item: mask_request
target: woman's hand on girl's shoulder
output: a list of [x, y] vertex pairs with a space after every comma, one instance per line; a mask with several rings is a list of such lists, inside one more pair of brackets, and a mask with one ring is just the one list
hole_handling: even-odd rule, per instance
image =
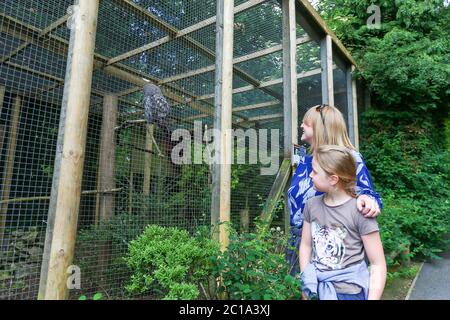
[[374, 218], [380, 215], [380, 210], [379, 206], [377, 202], [373, 197], [366, 195], [361, 195], [357, 197], [357, 209], [367, 218]]

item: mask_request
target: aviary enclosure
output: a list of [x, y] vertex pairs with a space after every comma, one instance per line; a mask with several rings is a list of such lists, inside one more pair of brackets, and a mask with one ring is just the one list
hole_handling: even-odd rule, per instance
[[[356, 63], [307, 0], [171, 0], [1, 0], [0, 5], [0, 157], [1, 191], [0, 198], [0, 299], [48, 299], [77, 298], [80, 293], [103, 292], [105, 297], [112, 299], [127, 297], [123, 287], [130, 277], [122, 258], [126, 254], [128, 242], [140, 234], [147, 224], [174, 226], [190, 230], [227, 220], [243, 231], [252, 229], [254, 217], [260, 214], [278, 175], [260, 175], [261, 163], [210, 165], [206, 163], [174, 164], [171, 160], [171, 151], [176, 143], [167, 132], [143, 119], [143, 87], [147, 83], [154, 83], [160, 87], [170, 106], [169, 123], [171, 130], [186, 129], [194, 135], [195, 124], [201, 128], [238, 129], [279, 129], [279, 147], [275, 152], [280, 161], [291, 158], [291, 145], [298, 142], [298, 123], [307, 107], [324, 102], [337, 105], [346, 116], [351, 139], [357, 144], [357, 110], [356, 83], [351, 77]], [[78, 266], [81, 271], [81, 290], [68, 290], [65, 281], [69, 264]], [[221, 156], [228, 157], [231, 138], [221, 135]], [[285, 210], [280, 209], [272, 224], [285, 227]], [[192, 150], [204, 151], [207, 145], [204, 141], [195, 147], [192, 140]], [[220, 230], [219, 240], [226, 245], [226, 235]], [[247, 154], [252, 151], [246, 146], [242, 151]]]

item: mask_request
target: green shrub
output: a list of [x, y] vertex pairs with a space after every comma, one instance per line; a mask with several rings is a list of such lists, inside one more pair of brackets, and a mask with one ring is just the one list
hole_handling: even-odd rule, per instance
[[398, 198], [391, 194], [385, 198], [385, 207], [382, 214], [378, 219], [380, 226], [383, 244], [387, 258], [388, 265], [393, 265], [397, 264], [403, 260], [409, 260], [409, 258], [423, 258], [427, 257], [436, 258], [436, 254], [445, 249], [449, 242], [445, 237], [449, 232], [449, 207], [450, 201], [436, 202], [432, 199], [428, 201], [418, 200], [414, 200], [410, 198]]
[[199, 299], [201, 288], [208, 288], [208, 278], [212, 271], [213, 258], [219, 253], [218, 244], [209, 239], [200, 232], [193, 237], [186, 231], [171, 227], [167, 228], [154, 225], [149, 225], [141, 235], [130, 243], [128, 255], [125, 260], [132, 273], [131, 282], [125, 287], [129, 293], [151, 294], [164, 299]]
[[285, 259], [285, 247], [288, 239], [278, 230], [272, 229], [260, 236], [254, 233], [247, 233], [239, 234], [230, 228], [230, 242], [227, 250], [216, 259], [215, 270], [215, 277], [222, 276], [223, 281], [217, 290], [219, 294], [226, 292], [231, 300], [275, 300], [300, 299], [300, 285], [299, 280], [289, 275], [289, 267]]
[[400, 253], [409, 247], [410, 256], [420, 258], [431, 257], [435, 258], [437, 253], [446, 249], [448, 242], [444, 237], [449, 233], [450, 217], [450, 171], [447, 165], [450, 161], [450, 155], [445, 148], [445, 135], [443, 130], [438, 130], [432, 125], [437, 121], [430, 115], [421, 115], [411, 112], [370, 111], [363, 115], [362, 124], [365, 129], [363, 133], [363, 143], [361, 149], [374, 181], [375, 189], [383, 196], [384, 205], [383, 212], [379, 219], [385, 249], [387, 253], [388, 264], [394, 264], [404, 258]]

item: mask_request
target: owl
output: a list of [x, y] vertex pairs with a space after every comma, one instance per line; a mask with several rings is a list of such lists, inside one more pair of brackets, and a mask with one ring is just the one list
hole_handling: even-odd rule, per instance
[[168, 117], [171, 109], [166, 99], [163, 95], [161, 89], [157, 86], [153, 84], [146, 84], [143, 89], [144, 93], [143, 103], [144, 105], [144, 114], [146, 119], [149, 124], [155, 124], [167, 130], [168, 126]]

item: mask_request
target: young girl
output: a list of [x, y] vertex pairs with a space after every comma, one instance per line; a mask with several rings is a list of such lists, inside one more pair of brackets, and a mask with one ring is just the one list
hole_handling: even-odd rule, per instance
[[[313, 157], [311, 177], [314, 189], [325, 194], [308, 199], [304, 211], [304, 223], [302, 233], [302, 239], [299, 253], [303, 295], [306, 299], [316, 295], [322, 300], [377, 300], [381, 298], [386, 280], [386, 266], [382, 244], [376, 219], [372, 218], [366, 218], [357, 211], [355, 189], [356, 181], [356, 167], [353, 155], [347, 148], [334, 145], [323, 145], [316, 149]], [[367, 266], [366, 257], [371, 264], [370, 275]]]

